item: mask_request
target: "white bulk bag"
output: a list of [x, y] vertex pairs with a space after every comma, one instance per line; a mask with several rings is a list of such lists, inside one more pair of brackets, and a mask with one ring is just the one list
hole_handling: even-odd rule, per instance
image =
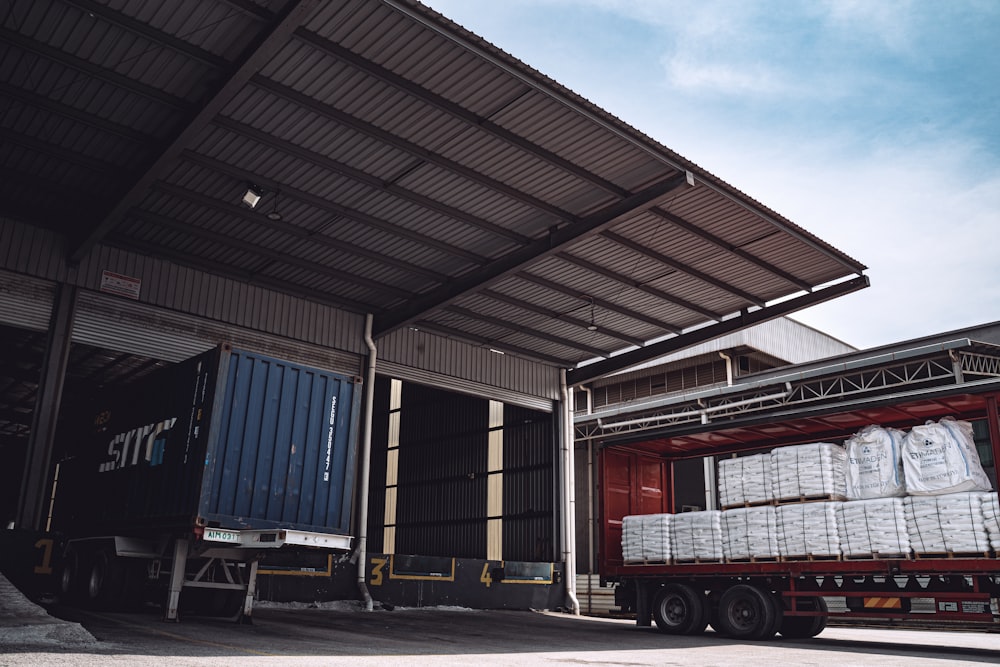
[[875, 425], [869, 425], [844, 442], [847, 454], [846, 467], [846, 476], [847, 498], [851, 500], [861, 500], [877, 498], [905, 496], [906, 491], [901, 453], [902, 443], [906, 433], [897, 429], [885, 428]]
[[838, 532], [843, 555], [851, 557], [864, 556], [896, 556], [907, 555], [911, 548], [905, 519], [904, 502], [902, 497], [841, 502], [837, 510]]
[[912, 549], [919, 554], [952, 553], [972, 553], [981, 554], [991, 550], [983, 512], [983, 493], [972, 492], [929, 496], [911, 496], [904, 499], [904, 507], [908, 533]]
[[671, 526], [671, 545], [675, 561], [702, 560], [719, 561], [723, 559], [721, 517], [722, 512], [718, 510], [703, 510], [705, 511], [686, 512], [673, 515]]
[[799, 500], [812, 498], [843, 499], [846, 495], [845, 473], [846, 451], [841, 445], [830, 443], [814, 443], [774, 448], [771, 453], [771, 477], [773, 497], [778, 500]]
[[734, 458], [720, 459], [718, 465], [718, 480], [720, 505], [724, 508], [749, 504], [759, 504], [772, 501], [773, 497], [771, 478], [771, 453], [764, 453]]
[[776, 558], [778, 554], [776, 516], [774, 506], [767, 505], [747, 508], [736, 508], [723, 511], [721, 516], [723, 553], [727, 559], [744, 560], [759, 558]]
[[837, 501], [827, 502], [812, 502], [781, 505], [776, 508], [776, 525], [778, 533], [778, 549], [780, 557], [807, 558], [813, 556], [841, 556], [841, 550], [837, 520], [837, 513], [842, 503]]
[[913, 427], [904, 439], [902, 448], [904, 473], [907, 492], [912, 495], [936, 495], [974, 491], [990, 491], [992, 487], [982, 467], [974, 442], [974, 437], [971, 423], [950, 418], [944, 418], [936, 423], [930, 421], [923, 425]]

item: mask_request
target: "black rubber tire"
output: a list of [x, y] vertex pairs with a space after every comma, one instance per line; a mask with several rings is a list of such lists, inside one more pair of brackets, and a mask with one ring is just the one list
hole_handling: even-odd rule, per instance
[[659, 589], [653, 599], [652, 610], [653, 618], [659, 631], [669, 634], [691, 635], [703, 632], [707, 623], [707, 603], [704, 594], [685, 584], [670, 584]]
[[[778, 632], [785, 638], [798, 639], [815, 637], [823, 631], [827, 624], [828, 616], [784, 616]], [[799, 598], [797, 605], [802, 611], [828, 611], [828, 605], [822, 597]]]
[[719, 606], [713, 627], [723, 635], [731, 638], [756, 640], [765, 638], [776, 627], [775, 618], [778, 613], [772, 593], [747, 584], [737, 584], [724, 591], [719, 600]]
[[82, 593], [82, 585], [80, 567], [80, 560], [78, 552], [72, 548], [67, 550], [63, 556], [58, 583], [59, 596], [62, 601], [72, 603], [80, 600]]
[[88, 606], [99, 609], [116, 609], [124, 606], [125, 572], [125, 564], [123, 559], [105, 549], [100, 549], [93, 552], [86, 562], [86, 578], [84, 582], [84, 600]]

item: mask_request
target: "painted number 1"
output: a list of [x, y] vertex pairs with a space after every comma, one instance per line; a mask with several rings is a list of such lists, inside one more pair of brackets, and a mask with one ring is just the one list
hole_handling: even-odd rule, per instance
[[42, 560], [41, 564], [34, 567], [34, 574], [47, 575], [52, 573], [52, 558], [54, 545], [54, 541], [48, 538], [44, 538], [37, 541], [34, 546], [37, 549], [43, 549]]

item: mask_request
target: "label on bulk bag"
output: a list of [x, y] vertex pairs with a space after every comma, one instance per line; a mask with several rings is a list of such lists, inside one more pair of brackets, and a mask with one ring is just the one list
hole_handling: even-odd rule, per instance
[[914, 495], [934, 495], [972, 491], [989, 491], [992, 487], [982, 467], [976, 448], [971, 423], [945, 418], [936, 423], [932, 422], [913, 427], [904, 440], [902, 449], [904, 470], [907, 492]]
[[872, 425], [864, 428], [845, 442], [847, 454], [846, 476], [847, 496], [848, 500], [860, 500], [902, 496], [906, 493], [901, 452], [904, 435], [902, 431]]

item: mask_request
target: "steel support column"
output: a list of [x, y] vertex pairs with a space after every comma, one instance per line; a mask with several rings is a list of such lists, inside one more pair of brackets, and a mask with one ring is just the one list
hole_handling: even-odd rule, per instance
[[49, 481], [57, 420], [68, 361], [76, 303], [76, 287], [62, 283], [57, 290], [51, 315], [44, 359], [40, 376], [20, 494], [16, 524], [19, 528], [30, 530], [44, 530], [46, 526]]

